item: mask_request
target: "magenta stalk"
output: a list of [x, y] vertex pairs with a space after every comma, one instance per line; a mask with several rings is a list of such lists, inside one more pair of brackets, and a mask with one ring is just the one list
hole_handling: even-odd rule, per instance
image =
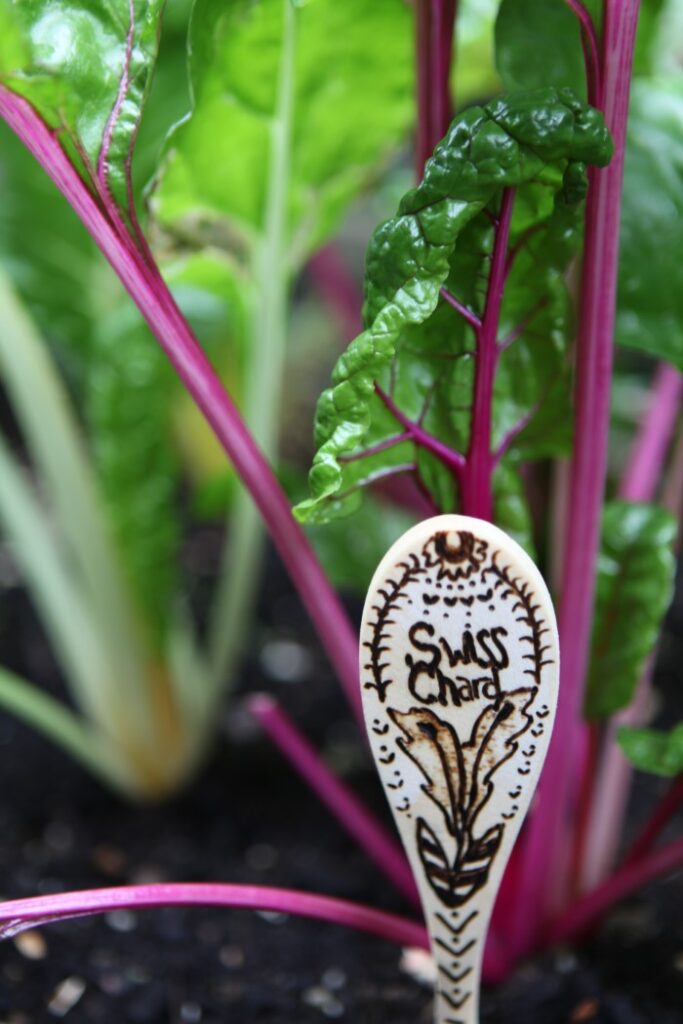
[[0, 86], [0, 115], [34, 156], [72, 206], [120, 278], [223, 447], [260, 512], [283, 561], [315, 625], [357, 717], [362, 722], [357, 659], [357, 639], [341, 603], [329, 583], [303, 531], [293, 518], [289, 503], [272, 470], [241, 419], [235, 407], [175, 303], [156, 266], [149, 266], [121, 223], [97, 202], [68, 160], [56, 136], [24, 99]]
[[545, 937], [550, 942], [561, 942], [575, 938], [597, 923], [612, 906], [651, 881], [683, 866], [683, 839], [678, 839], [657, 850], [644, 860], [622, 867], [607, 881], [577, 902], [556, 920]]
[[591, 14], [580, 0], [566, 0], [567, 4], [576, 16], [581, 26], [582, 41], [586, 70], [588, 100], [591, 105], [601, 109], [603, 100], [602, 91], [602, 73], [597, 35]]
[[[617, 731], [623, 726], [638, 726], [643, 724], [649, 702], [655, 654], [646, 663], [633, 701], [630, 706], [616, 715], [608, 724], [592, 804], [583, 861], [579, 877], [580, 887], [585, 890], [601, 882], [614, 864], [625, 817], [633, 769], [616, 742]], [[639, 427], [618, 492], [621, 499], [632, 501], [650, 501], [654, 498], [675, 430], [683, 392], [683, 378], [676, 368], [659, 363], [655, 376], [649, 402]]]
[[663, 831], [683, 804], [683, 776], [677, 776], [669, 786], [663, 798], [657, 806], [623, 860], [623, 866], [632, 866], [642, 861], [649, 853]]
[[241, 908], [290, 914], [354, 928], [401, 945], [429, 948], [427, 933], [422, 925], [404, 918], [345, 900], [292, 890], [255, 886], [214, 883], [162, 883], [81, 891], [0, 902], [0, 938], [11, 937], [30, 927], [123, 909], [134, 911], [175, 906]]
[[458, 452], [448, 446], [422, 428], [420, 424], [413, 421], [403, 413], [388, 393], [383, 390], [379, 385], [375, 384], [375, 391], [377, 395], [389, 411], [403, 428], [407, 435], [407, 439], [411, 440], [417, 445], [434, 454], [458, 478], [465, 467], [464, 457]]
[[461, 506], [464, 514], [491, 521], [493, 516], [492, 477], [496, 459], [492, 449], [492, 410], [494, 379], [499, 354], [498, 341], [499, 319], [505, 284], [509, 234], [515, 193], [513, 188], [506, 188], [503, 193], [500, 215], [497, 223], [485, 307], [480, 327], [476, 331], [477, 338], [476, 361], [470, 442], [460, 481]]
[[675, 428], [683, 397], [683, 378], [677, 368], [661, 362], [657, 368], [646, 411], [636, 437], [619, 489], [619, 498], [630, 501], [649, 501], [653, 498], [665, 464], [667, 454]]
[[455, 0], [415, 0], [416, 34], [417, 122], [416, 155], [416, 165], [418, 181], [422, 177], [424, 166], [437, 144], [446, 133], [453, 115], [453, 108], [450, 86], [450, 75], [457, 4]]
[[606, 169], [591, 169], [587, 207], [575, 389], [575, 439], [570, 471], [568, 506], [559, 615], [559, 627], [562, 657], [561, 684], [554, 732], [539, 789], [538, 808], [528, 827], [514, 922], [514, 949], [519, 955], [537, 940], [544, 921], [560, 906], [567, 894], [568, 838], [576, 795], [577, 765], [581, 765], [585, 752], [585, 732], [580, 720], [590, 641], [602, 502], [604, 494], [609, 423], [621, 192], [632, 62], [639, 7], [639, 0], [606, 0], [603, 43], [604, 116], [616, 146], [613, 159]]
[[277, 702], [268, 696], [259, 694], [248, 699], [247, 706], [276, 746], [304, 781], [347, 832], [412, 905], [420, 909], [421, 904], [411, 869], [400, 847], [386, 830], [347, 786], [332, 774], [312, 746]]

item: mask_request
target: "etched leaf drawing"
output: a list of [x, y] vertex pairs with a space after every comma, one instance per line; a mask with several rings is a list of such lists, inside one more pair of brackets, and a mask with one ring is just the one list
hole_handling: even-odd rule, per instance
[[416, 828], [417, 848], [429, 883], [442, 902], [449, 907], [459, 907], [486, 883], [492, 862], [501, 842], [504, 824], [497, 824], [479, 835], [474, 834], [476, 821], [492, 794], [494, 773], [516, 752], [518, 739], [531, 726], [533, 719], [527, 711], [535, 696], [535, 690], [525, 688], [502, 694], [501, 699], [486, 706], [477, 719], [466, 742], [462, 742], [455, 727], [443, 721], [429, 709], [415, 707], [406, 712], [390, 710], [389, 714], [402, 733], [397, 742], [402, 751], [417, 765], [425, 779], [422, 789], [443, 814], [448, 833], [453, 839], [452, 848], [448, 851], [425, 819], [420, 816]]

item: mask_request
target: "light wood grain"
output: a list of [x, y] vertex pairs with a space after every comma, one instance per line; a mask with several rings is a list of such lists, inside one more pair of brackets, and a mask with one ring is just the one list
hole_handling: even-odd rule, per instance
[[435, 1017], [436, 1024], [477, 1024], [483, 946], [493, 905], [502, 875], [537, 783], [549, 743], [557, 700], [559, 664], [557, 629], [551, 599], [538, 569], [518, 544], [490, 523], [450, 514], [421, 522], [397, 541], [380, 564], [370, 586], [363, 615], [360, 662], [364, 712], [374, 758], [419, 887], [438, 971]]

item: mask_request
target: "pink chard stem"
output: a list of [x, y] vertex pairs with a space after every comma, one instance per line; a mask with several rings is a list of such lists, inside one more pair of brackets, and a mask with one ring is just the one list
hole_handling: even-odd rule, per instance
[[247, 701], [249, 709], [287, 760], [342, 826], [411, 904], [419, 909], [421, 904], [411, 869], [400, 847], [389, 833], [373, 816], [351, 790], [330, 771], [311, 745], [276, 701], [266, 695], [256, 695]]
[[675, 367], [661, 362], [657, 367], [646, 411], [636, 437], [619, 489], [619, 497], [624, 500], [640, 502], [653, 500], [659, 482], [661, 478], [670, 444], [674, 433], [683, 397], [683, 377]]
[[291, 890], [266, 887], [215, 883], [168, 883], [90, 890], [0, 902], [0, 938], [9, 938], [28, 928], [64, 920], [106, 913], [120, 909], [137, 910], [177, 906], [241, 908], [291, 914], [350, 927], [402, 945], [429, 948], [426, 930], [418, 923], [362, 905], [339, 899]]
[[620, 868], [613, 876], [596, 889], [576, 902], [553, 923], [546, 936], [548, 942], [563, 942], [579, 937], [587, 930], [597, 924], [605, 913], [616, 903], [622, 900], [655, 879], [683, 867], [683, 839], [678, 839], [659, 849], [643, 860]]
[[[651, 684], [655, 658], [654, 653], [644, 668], [635, 697], [630, 706], [615, 716], [607, 726], [603, 752], [593, 795], [586, 843], [579, 881], [581, 889], [587, 889], [601, 882], [614, 864], [625, 817], [633, 769], [616, 742], [616, 733], [624, 725], [637, 726], [643, 724], [650, 701]], [[664, 468], [668, 451], [674, 436], [683, 393], [683, 378], [676, 368], [661, 363], [656, 371], [649, 401], [637, 433], [618, 492], [621, 499], [632, 501], [650, 501], [654, 499]]]
[[475, 328], [477, 340], [475, 374], [470, 441], [465, 464], [461, 476], [461, 505], [463, 513], [490, 521], [493, 517], [492, 477], [495, 464], [495, 456], [492, 450], [492, 414], [494, 379], [499, 355], [498, 332], [501, 308], [505, 284], [509, 236], [514, 200], [514, 189], [504, 189], [495, 235], [484, 314], [480, 326]]
[[669, 786], [663, 798], [657, 806], [630, 849], [624, 858], [623, 865], [628, 867], [638, 864], [649, 854], [661, 834], [683, 805], [683, 776], [677, 776]]
[[450, 76], [457, 4], [455, 0], [416, 0], [415, 6], [416, 28], [416, 62], [418, 114], [417, 118], [416, 163], [418, 179], [422, 177], [424, 166], [437, 144], [446, 133], [453, 115], [453, 105], [450, 86]]
[[594, 107], [601, 109], [603, 102], [603, 94], [602, 71], [600, 60], [600, 52], [597, 34], [591, 15], [581, 0], [566, 0], [567, 4], [576, 16], [580, 24], [586, 69], [588, 101]]
[[253, 499], [317, 629], [357, 717], [362, 722], [358, 675], [357, 637], [340, 602], [329, 583], [307, 539], [291, 513], [288, 499], [183, 317], [155, 265], [151, 265], [129, 235], [115, 211], [95, 199], [72, 166], [54, 134], [25, 100], [0, 86], [0, 114], [26, 146], [68, 200], [120, 278], [224, 448]]
[[539, 790], [537, 811], [529, 826], [520, 881], [515, 933], [516, 950], [520, 953], [537, 940], [543, 923], [567, 899], [568, 837], [575, 806], [576, 786], [585, 752], [585, 732], [580, 719], [590, 642], [601, 512], [605, 483], [609, 422], [619, 234], [620, 205], [632, 61], [639, 7], [639, 0], [606, 0], [602, 58], [605, 120], [615, 143], [614, 157], [606, 169], [591, 169], [587, 207], [575, 389], [575, 439], [570, 471], [567, 529], [565, 538], [559, 620], [562, 661], [560, 694], [555, 728]]

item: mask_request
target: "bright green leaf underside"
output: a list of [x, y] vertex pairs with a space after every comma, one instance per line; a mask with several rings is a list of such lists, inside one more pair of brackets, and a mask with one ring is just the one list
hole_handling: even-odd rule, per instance
[[683, 177], [683, 75], [668, 78], [634, 82], [631, 101], [622, 208], [617, 331], [618, 342], [670, 362], [683, 369]]
[[668, 732], [664, 732], [648, 729], [641, 729], [622, 727], [618, 734], [618, 741], [627, 758], [639, 769], [645, 772], [668, 777], [672, 777], [683, 774], [683, 722]]
[[78, 3], [61, 0], [28, 0], [16, 5], [0, 0], [0, 35], [9, 30], [22, 33], [22, 46], [13, 45], [11, 53], [1, 52], [0, 76], [4, 84], [30, 101], [48, 124], [60, 130], [60, 137], [72, 159], [87, 178], [95, 179], [101, 159], [106, 166], [108, 187], [123, 208], [129, 201], [126, 159], [135, 138], [156, 57], [163, 0], [94, 0]]
[[[248, 261], [253, 247], [265, 231], [275, 179], [288, 178], [285, 250], [291, 269], [296, 269], [321, 240], [330, 234], [347, 205], [367, 180], [370, 172], [405, 137], [413, 117], [412, 17], [407, 6], [392, 0], [343, 0], [317, 0], [291, 8], [291, 0], [238, 0], [227, 5], [221, 0], [197, 0], [192, 18], [190, 63], [194, 100], [192, 115], [171, 135], [163, 176], [154, 197], [155, 216], [167, 227], [185, 239], [217, 241], [240, 262]], [[290, 126], [278, 115], [286, 75], [292, 74]], [[292, 132], [283, 148], [287, 165], [272, 167], [280, 131]]]
[[599, 557], [596, 608], [585, 711], [590, 719], [607, 717], [630, 703], [645, 660], [652, 650], [672, 594], [675, 560], [671, 547], [676, 533], [676, 519], [664, 509], [644, 504], [615, 501], [606, 506], [603, 519], [601, 551]]

